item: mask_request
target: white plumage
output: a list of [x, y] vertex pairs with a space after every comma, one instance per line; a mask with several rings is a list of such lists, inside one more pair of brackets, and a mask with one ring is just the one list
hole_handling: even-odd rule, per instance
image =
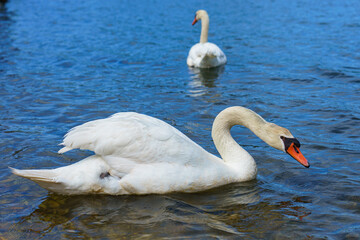
[[218, 46], [212, 43], [208, 42], [204, 43], [198, 43], [196, 44], [190, 49], [187, 61], [188, 66], [193, 67], [204, 68], [208, 68], [220, 66], [225, 64], [226, 62], [226, 57], [225, 55]]
[[227, 60], [225, 55], [221, 49], [216, 45], [212, 43], [208, 42], [209, 17], [205, 10], [198, 10], [196, 14], [193, 24], [194, 25], [197, 21], [201, 19], [202, 28], [201, 29], [200, 43], [195, 44], [190, 50], [188, 56], [187, 60], [187, 64], [189, 67], [208, 68], [217, 67], [225, 64]]
[[[230, 134], [230, 127], [236, 124], [244, 125], [264, 140], [276, 148], [284, 151], [284, 145], [280, 139], [279, 134], [291, 138], [292, 136], [289, 131], [273, 124], [269, 124], [258, 115], [250, 110], [242, 107], [231, 107], [221, 112], [214, 121], [212, 135], [217, 148], [224, 160], [209, 153], [178, 130], [161, 120], [142, 114], [130, 112], [115, 114], [108, 118], [88, 122], [72, 129], [66, 134], [59, 153], [63, 153], [75, 148], [91, 150], [96, 154], [69, 166], [46, 170], [22, 170], [12, 169], [14, 174], [33, 180], [46, 189], [63, 194], [84, 194], [91, 193], [114, 194], [136, 194], [165, 193], [178, 191], [187, 192], [201, 191], [228, 183], [251, 180], [256, 177], [256, 165], [252, 157], [234, 141]], [[267, 136], [261, 136], [265, 130], [272, 133]]]

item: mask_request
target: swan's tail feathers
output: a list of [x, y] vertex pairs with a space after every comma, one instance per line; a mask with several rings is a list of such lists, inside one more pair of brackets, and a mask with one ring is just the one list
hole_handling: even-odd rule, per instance
[[13, 174], [29, 179], [35, 182], [45, 189], [56, 192], [62, 192], [63, 189], [64, 191], [65, 185], [60, 182], [57, 181], [57, 173], [50, 169], [49, 170], [43, 169], [45, 170], [21, 170], [9, 167], [11, 170]]
[[56, 175], [53, 170], [21, 170], [13, 168], [10, 167], [11, 170], [13, 174], [35, 181], [50, 182], [55, 182], [56, 176]]
[[66, 147], [66, 146], [62, 148], [57, 152], [60, 154], [64, 153], [68, 151], [72, 150], [72, 148]]

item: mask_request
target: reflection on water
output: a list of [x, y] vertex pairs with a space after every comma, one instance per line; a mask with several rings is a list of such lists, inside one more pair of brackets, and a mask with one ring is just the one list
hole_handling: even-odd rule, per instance
[[189, 68], [189, 72], [191, 76], [193, 86], [196, 87], [203, 85], [201, 86], [210, 87], [208, 88], [216, 87], [216, 80], [221, 76], [225, 69], [225, 65], [214, 68]]
[[221, 76], [224, 71], [225, 67], [226, 66], [219, 66], [219, 67], [207, 69], [193, 68], [188, 68], [191, 79], [189, 83], [189, 94], [190, 96], [195, 98], [202, 97], [208, 95], [212, 96], [210, 101], [212, 102], [219, 101], [217, 100], [221, 97], [219, 94], [216, 89], [216, 85], [218, 80]]
[[[304, 203], [300, 198], [274, 204], [264, 200], [260, 201], [259, 191], [261, 191], [255, 181], [235, 184], [201, 193], [189, 194], [156, 195], [138, 196], [66, 196], [51, 194], [41, 203], [35, 211], [21, 219], [12, 230], [20, 238], [31, 238], [40, 235], [51, 237], [51, 232], [59, 230], [63, 231], [63, 237], [70, 238], [77, 236], [88, 237], [117, 238], [121, 237], [142, 238], [174, 237], [178, 236], [189, 237], [214, 237], [218, 235], [229, 236], [241, 236], [247, 232], [257, 232], [258, 227], [261, 226], [260, 236], [265, 237], [270, 235], [262, 235], [261, 232], [275, 226], [279, 227], [288, 220], [285, 216], [293, 216], [295, 221], [301, 221], [303, 217], [310, 213], [305, 207], [298, 205]], [[253, 215], [254, 210], [257, 214]]]

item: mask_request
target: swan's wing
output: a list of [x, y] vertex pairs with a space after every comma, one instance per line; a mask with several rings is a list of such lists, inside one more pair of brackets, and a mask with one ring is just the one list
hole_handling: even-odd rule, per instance
[[75, 127], [73, 128], [66, 134], [62, 143], [65, 147], [59, 150], [59, 153], [63, 153], [70, 150], [79, 148], [80, 149], [90, 150], [99, 155], [110, 155], [119, 149], [129, 144], [129, 141], [135, 141], [141, 137], [140, 131], [143, 125], [139, 121], [138, 114], [129, 112], [131, 113], [123, 113], [115, 114], [108, 118], [91, 121]]
[[206, 54], [206, 49], [202, 46], [204, 45], [199, 43], [192, 46], [192, 47], [189, 52], [188, 56], [187, 61], [188, 66], [193, 67], [200, 67], [200, 66], [202, 60]]
[[172, 126], [158, 119], [146, 115], [131, 112], [127, 113], [118, 113], [108, 118], [88, 122], [72, 129], [67, 133], [62, 143], [65, 147], [58, 152], [62, 153], [75, 148], [91, 150], [102, 157], [109, 162], [118, 162], [120, 161], [129, 165], [156, 162], [185, 162], [198, 161], [199, 155], [206, 151]]
[[225, 57], [226, 59], [225, 55], [221, 49], [215, 44], [208, 42], [203, 44], [206, 46], [206, 55], [210, 57], [222, 58]]

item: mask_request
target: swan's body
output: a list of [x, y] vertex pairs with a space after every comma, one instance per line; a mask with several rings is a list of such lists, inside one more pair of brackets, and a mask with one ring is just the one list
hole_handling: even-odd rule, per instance
[[[182, 133], [165, 122], [149, 116], [132, 112], [116, 114], [108, 118], [89, 122], [74, 128], [66, 135], [62, 144], [66, 146], [59, 150], [61, 154], [75, 148], [92, 150], [96, 154], [69, 166], [46, 170], [22, 170], [12, 169], [14, 174], [31, 179], [48, 190], [64, 194], [85, 194], [89, 193], [120, 194], [141, 194], [177, 192], [195, 192], [234, 182], [248, 181], [255, 178], [257, 170], [254, 159], [241, 147], [234, 140], [230, 134], [230, 128], [235, 125], [242, 125], [248, 128], [270, 145], [280, 150], [287, 152], [308, 168], [308, 163], [299, 151], [297, 141], [288, 130], [266, 121], [251, 110], [241, 107], [230, 107], [221, 112], [216, 118], [213, 125], [212, 134], [215, 145], [223, 159], [209, 153]], [[299, 152], [295, 157], [288, 151], [289, 146]]]
[[200, 43], [195, 44], [190, 50], [187, 60], [187, 64], [189, 67], [208, 68], [217, 67], [225, 64], [227, 60], [225, 55], [221, 49], [217, 45], [208, 42], [209, 17], [205, 10], [198, 10], [196, 14], [193, 24], [194, 25], [197, 21], [201, 19], [202, 28], [201, 29]]

